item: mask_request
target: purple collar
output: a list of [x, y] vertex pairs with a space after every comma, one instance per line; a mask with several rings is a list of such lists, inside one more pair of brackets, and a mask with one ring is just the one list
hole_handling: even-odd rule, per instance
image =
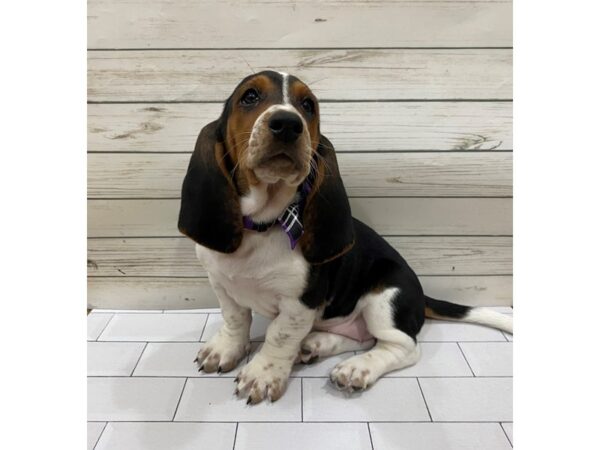
[[311, 163], [310, 171], [308, 176], [298, 188], [299, 196], [283, 211], [281, 215], [271, 222], [265, 223], [256, 223], [248, 216], [243, 216], [243, 222], [244, 228], [250, 230], [258, 232], [265, 232], [278, 222], [289, 238], [292, 250], [295, 248], [304, 231], [302, 220], [302, 214], [304, 210], [305, 202], [308, 195], [311, 190], [316, 177], [316, 172], [313, 167], [315, 165]]

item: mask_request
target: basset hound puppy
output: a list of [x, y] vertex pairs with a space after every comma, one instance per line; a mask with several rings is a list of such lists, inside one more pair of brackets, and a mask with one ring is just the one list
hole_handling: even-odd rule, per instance
[[340, 175], [333, 145], [320, 131], [319, 103], [307, 85], [290, 74], [265, 71], [244, 78], [226, 101], [220, 118], [204, 127], [200, 133], [183, 183], [178, 227], [180, 231], [196, 242], [196, 254], [206, 270], [221, 307], [224, 323], [220, 331], [201, 348], [196, 361], [204, 372], [227, 372], [233, 370], [249, 351], [249, 333], [253, 311], [273, 319], [266, 332], [265, 342], [251, 361], [242, 368], [236, 379], [236, 394], [253, 405], [265, 399], [276, 401], [284, 392], [294, 362], [310, 363], [317, 359], [352, 350], [368, 350], [339, 363], [330, 374], [331, 381], [341, 390], [365, 390], [384, 374], [415, 364], [420, 357], [416, 339], [426, 317], [456, 320], [484, 324], [512, 332], [512, 318], [484, 308], [473, 308], [433, 299], [425, 295], [417, 277], [400, 254], [372, 229], [352, 216], [348, 198]]

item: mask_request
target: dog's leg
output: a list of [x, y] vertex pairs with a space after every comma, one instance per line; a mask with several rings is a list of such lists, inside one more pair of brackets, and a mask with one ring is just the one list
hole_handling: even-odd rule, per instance
[[208, 373], [215, 372], [227, 372], [233, 370], [244, 356], [248, 354], [250, 348], [249, 339], [249, 332], [252, 319], [251, 312], [248, 308], [244, 308], [237, 304], [226, 292], [223, 288], [216, 283], [211, 283], [220, 303], [224, 323], [221, 329], [198, 352], [197, 359], [200, 369]]
[[293, 365], [300, 348], [301, 342], [311, 330], [316, 315], [316, 311], [307, 307], [296, 299], [282, 299], [279, 304], [279, 314], [270, 324], [267, 329], [264, 343], [259, 351], [247, 365], [243, 367], [236, 379], [237, 383], [236, 394], [240, 397], [248, 397], [247, 403], [257, 404], [266, 398], [274, 401], [280, 398], [284, 392]]
[[397, 288], [389, 288], [380, 293], [369, 293], [360, 300], [363, 308], [362, 313], [369, 331], [377, 340], [376, 345], [368, 352], [354, 356], [338, 364], [332, 371], [330, 375], [331, 380], [338, 388], [351, 391], [365, 389], [371, 385], [380, 377], [386, 373], [413, 365], [419, 360], [420, 352], [415, 340], [403, 331], [397, 328], [394, 322], [394, 310], [393, 303], [401, 291]]
[[301, 363], [310, 364], [314, 362], [319, 358], [323, 358], [351, 351], [366, 350], [372, 348], [375, 342], [373, 339], [362, 342], [340, 335], [327, 332], [313, 331], [302, 341], [300, 354], [296, 361]]

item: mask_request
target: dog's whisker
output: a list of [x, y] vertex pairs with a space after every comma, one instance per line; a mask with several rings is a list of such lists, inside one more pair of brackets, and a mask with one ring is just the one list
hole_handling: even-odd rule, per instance
[[231, 176], [233, 177], [235, 174], [236, 169], [239, 167], [240, 163], [240, 161], [238, 161], [238, 162], [233, 168], [231, 171]]

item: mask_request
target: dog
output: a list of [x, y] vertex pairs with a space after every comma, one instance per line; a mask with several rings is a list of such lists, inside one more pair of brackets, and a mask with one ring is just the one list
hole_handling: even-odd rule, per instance
[[417, 337], [426, 317], [484, 324], [512, 333], [512, 318], [485, 308], [463, 306], [426, 296], [416, 275], [399, 253], [372, 229], [352, 216], [348, 198], [340, 175], [333, 145], [320, 131], [319, 102], [308, 86], [295, 76], [273, 71], [263, 71], [244, 78], [225, 102], [221, 116], [201, 130], [183, 182], [178, 229], [196, 243], [196, 255], [205, 268], [222, 310], [224, 325], [200, 350], [195, 361], [207, 373], [232, 371], [249, 352], [249, 333], [253, 311], [272, 319], [261, 348], [237, 375], [235, 394], [252, 405], [267, 399], [274, 402], [283, 395], [293, 365], [297, 362], [310, 363], [320, 358], [355, 350], [366, 350], [338, 364], [330, 374], [331, 382], [339, 389], [351, 392], [365, 390], [386, 373], [413, 365], [420, 359]]

